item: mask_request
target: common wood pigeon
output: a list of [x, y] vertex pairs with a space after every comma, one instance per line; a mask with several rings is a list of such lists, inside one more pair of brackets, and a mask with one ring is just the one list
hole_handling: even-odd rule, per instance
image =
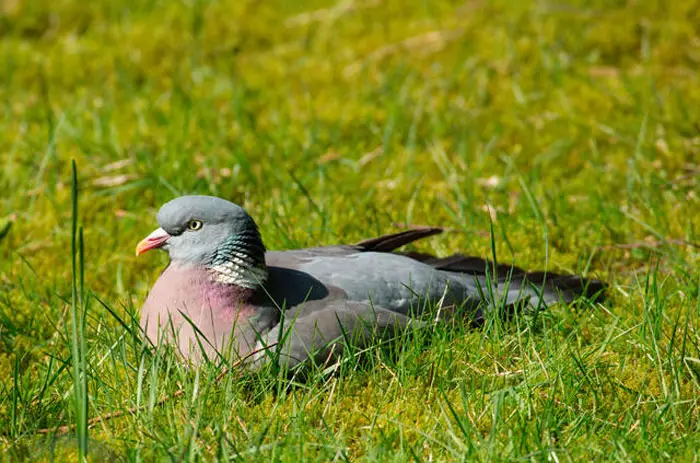
[[[605, 286], [601, 281], [570, 275], [526, 271], [506, 265], [495, 266], [487, 260], [458, 254], [442, 258], [415, 252], [395, 252], [398, 247], [442, 232], [441, 228], [426, 227], [373, 238], [351, 245], [335, 245], [283, 251], [267, 251], [255, 222], [243, 208], [224, 199], [208, 196], [182, 196], [164, 204], [156, 215], [159, 227], [136, 246], [137, 256], [154, 248], [169, 252], [170, 262], [153, 286], [141, 310], [141, 325], [151, 342], [173, 342], [184, 358], [197, 362], [220, 355], [241, 357], [275, 342], [279, 363], [292, 367], [310, 358], [318, 360], [341, 353], [344, 343], [351, 342], [362, 348], [375, 339], [374, 335], [403, 329], [412, 324], [421, 324], [421, 312], [425, 307], [438, 306], [448, 314], [459, 306], [472, 314], [471, 322], [478, 323], [492, 307], [523, 307], [535, 309], [559, 302], [569, 302], [579, 296], [594, 298], [601, 296]], [[253, 365], [258, 365], [271, 357], [257, 353]]]

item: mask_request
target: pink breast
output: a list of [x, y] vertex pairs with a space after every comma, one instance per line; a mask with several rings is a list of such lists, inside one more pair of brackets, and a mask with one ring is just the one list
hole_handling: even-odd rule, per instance
[[198, 343], [195, 337], [196, 331], [183, 315], [184, 313], [211, 344], [219, 348], [223, 346], [235, 327], [237, 332], [246, 325], [248, 318], [254, 313], [254, 309], [248, 302], [252, 296], [252, 290], [213, 281], [209, 272], [205, 267], [181, 266], [171, 264], [162, 274], [151, 290], [141, 310], [141, 324], [150, 339], [155, 343], [164, 328], [170, 334], [172, 330], [169, 324], [170, 319], [176, 332], [177, 342], [183, 354], [187, 354], [194, 348], [198, 350]]

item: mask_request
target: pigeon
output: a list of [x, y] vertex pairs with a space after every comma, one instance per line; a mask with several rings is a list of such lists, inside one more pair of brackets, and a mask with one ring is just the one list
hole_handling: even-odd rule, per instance
[[289, 250], [267, 250], [255, 221], [242, 207], [219, 197], [190, 195], [176, 198], [164, 204], [155, 216], [159, 227], [136, 245], [136, 256], [155, 249], [167, 251], [170, 261], [150, 290], [141, 309], [141, 326], [146, 337], [155, 345], [163, 343], [173, 345], [182, 358], [195, 364], [210, 360], [253, 358], [250, 363], [254, 368], [273, 360], [286, 367], [338, 358], [349, 343], [355, 348], [366, 348], [380, 336], [391, 336], [412, 326], [422, 326], [427, 306], [447, 314], [463, 308], [471, 323], [483, 322], [486, 313], [499, 307], [521, 307], [537, 310], [561, 302], [568, 303], [579, 297], [586, 297], [594, 301], [603, 296], [606, 285], [600, 280], [542, 272], [526, 272], [520, 268], [460, 254], [443, 257], [412, 251], [396, 251], [402, 246], [441, 233], [441, 227], [422, 227], [368, 239], [355, 244], [329, 245]]

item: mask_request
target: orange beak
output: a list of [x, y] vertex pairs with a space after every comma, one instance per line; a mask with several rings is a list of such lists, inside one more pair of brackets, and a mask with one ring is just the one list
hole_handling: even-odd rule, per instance
[[138, 244], [136, 247], [136, 257], [143, 253], [150, 250], [162, 247], [167, 241], [171, 237], [166, 231], [161, 228], [158, 228], [140, 242]]

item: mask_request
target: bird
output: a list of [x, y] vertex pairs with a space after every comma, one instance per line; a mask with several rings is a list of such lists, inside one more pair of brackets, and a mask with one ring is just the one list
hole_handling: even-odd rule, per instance
[[251, 358], [249, 365], [255, 369], [271, 361], [288, 368], [339, 358], [348, 343], [360, 348], [368, 347], [377, 337], [424, 325], [425, 308], [432, 305], [448, 313], [456, 308], [466, 308], [471, 323], [483, 322], [487, 312], [498, 306], [539, 310], [560, 302], [569, 303], [582, 296], [596, 302], [604, 296], [606, 284], [596, 279], [545, 272], [529, 272], [516, 267], [462, 254], [440, 257], [416, 251], [398, 251], [401, 246], [444, 232], [442, 227], [419, 227], [363, 240], [354, 244], [337, 244], [287, 250], [267, 250], [257, 224], [243, 207], [220, 197], [187, 194], [171, 200], [161, 206], [155, 217], [159, 227], [136, 245], [136, 256], [157, 248], [169, 253], [169, 262], [151, 288], [141, 308], [140, 326], [150, 343], [173, 345], [181, 357], [192, 365], [208, 361]]

